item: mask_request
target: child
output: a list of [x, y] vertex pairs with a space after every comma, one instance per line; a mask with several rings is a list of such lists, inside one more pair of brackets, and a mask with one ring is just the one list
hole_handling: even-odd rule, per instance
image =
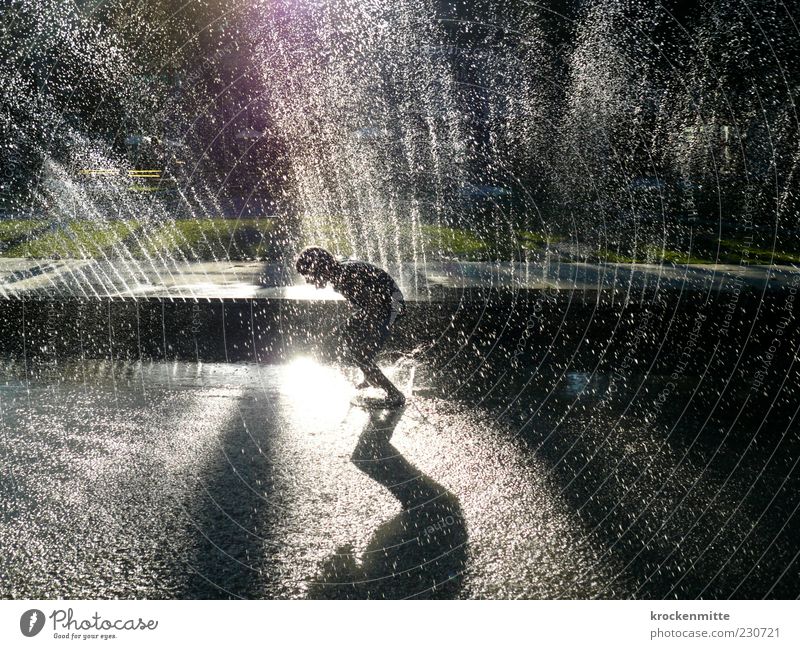
[[406, 398], [382, 372], [373, 360], [388, 338], [395, 319], [404, 312], [404, 301], [402, 293], [390, 275], [383, 270], [369, 263], [356, 261], [338, 262], [330, 252], [320, 247], [309, 247], [302, 252], [296, 261], [296, 270], [318, 288], [323, 288], [329, 283], [357, 309], [348, 319], [342, 331], [347, 357], [363, 371], [364, 381], [356, 387], [362, 389], [370, 386], [383, 389], [387, 393], [386, 406], [402, 406]]

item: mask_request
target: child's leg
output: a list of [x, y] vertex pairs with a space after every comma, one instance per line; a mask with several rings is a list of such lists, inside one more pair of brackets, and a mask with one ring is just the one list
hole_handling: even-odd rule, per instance
[[356, 387], [358, 389], [365, 389], [371, 387], [376, 388], [387, 389], [386, 386], [390, 382], [377, 365], [373, 361], [367, 360], [362, 360], [357, 362], [357, 367], [362, 371], [363, 379]]
[[390, 400], [399, 404], [405, 401], [403, 394], [383, 373], [375, 363], [374, 359], [387, 340], [390, 328], [387, 320], [381, 320], [364, 313], [359, 313], [348, 321], [347, 329], [349, 333], [347, 338], [348, 356], [363, 372], [364, 380], [356, 386], [359, 390], [370, 386], [384, 390]]
[[389, 399], [396, 401], [405, 401], [405, 398], [401, 391], [389, 380], [376, 364], [371, 362], [368, 364], [364, 364], [359, 366], [364, 374], [365, 382], [372, 386], [385, 390]]

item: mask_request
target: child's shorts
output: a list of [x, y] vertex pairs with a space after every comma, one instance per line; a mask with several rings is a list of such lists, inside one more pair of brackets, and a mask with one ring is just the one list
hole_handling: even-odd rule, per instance
[[342, 355], [344, 361], [359, 366], [371, 364], [375, 357], [385, 344], [390, 334], [389, 316], [384, 317], [363, 312], [358, 312], [350, 317], [343, 326], [341, 330]]

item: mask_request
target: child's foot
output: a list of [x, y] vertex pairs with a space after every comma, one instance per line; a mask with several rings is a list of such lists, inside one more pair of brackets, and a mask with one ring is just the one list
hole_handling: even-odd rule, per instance
[[387, 394], [386, 403], [387, 407], [399, 407], [405, 404], [406, 400], [405, 396], [398, 390], [394, 390]]
[[355, 396], [351, 401], [353, 405], [369, 409], [393, 409], [402, 407], [406, 401], [405, 396], [398, 391], [395, 395], [394, 393], [388, 395], [384, 398], [368, 397], [360, 395]]

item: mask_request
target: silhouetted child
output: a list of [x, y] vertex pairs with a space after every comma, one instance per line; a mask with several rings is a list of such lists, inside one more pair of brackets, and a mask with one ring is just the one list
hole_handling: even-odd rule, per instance
[[374, 359], [387, 340], [396, 318], [403, 313], [405, 307], [402, 293], [390, 275], [383, 270], [369, 263], [357, 261], [338, 262], [332, 254], [323, 248], [311, 247], [304, 250], [297, 259], [296, 270], [318, 288], [323, 288], [330, 282], [334, 290], [340, 293], [356, 310], [348, 319], [341, 331], [347, 358], [363, 371], [364, 381], [356, 387], [360, 389], [371, 386], [385, 390], [387, 397], [386, 405], [399, 406], [405, 402], [405, 397], [375, 364]]

